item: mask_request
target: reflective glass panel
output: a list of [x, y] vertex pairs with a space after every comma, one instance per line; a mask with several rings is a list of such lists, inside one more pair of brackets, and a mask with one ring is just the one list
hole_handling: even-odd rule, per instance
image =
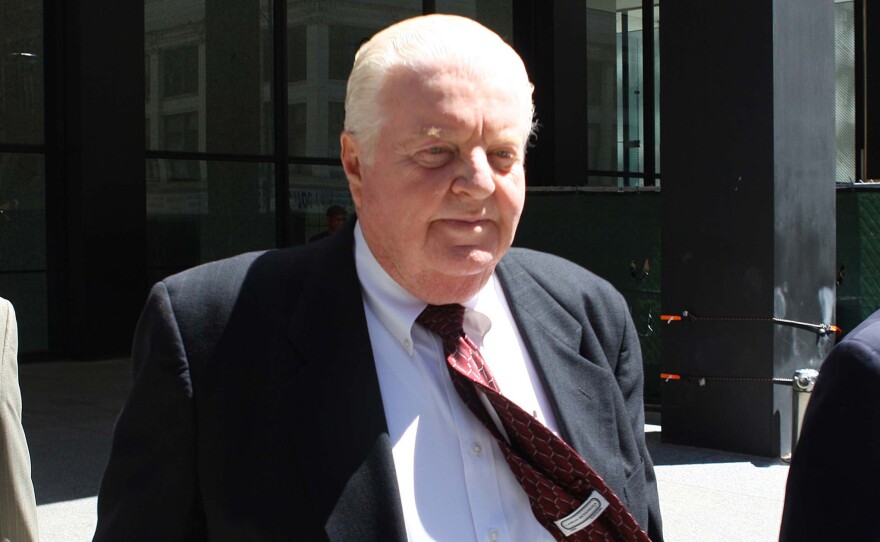
[[44, 103], [43, 86], [43, 3], [31, 0], [4, 0], [0, 5], [0, 143], [29, 144], [43, 144]]
[[587, 2], [587, 93], [586, 97], [588, 109], [588, 167], [592, 170], [611, 172], [617, 170], [619, 161], [618, 126], [618, 104], [617, 43], [616, 4], [612, 1], [602, 1], [592, 0]]
[[342, 168], [337, 166], [299, 165], [291, 165], [289, 170], [290, 174], [290, 200], [291, 217], [289, 234], [293, 244], [303, 244], [328, 230], [328, 211], [333, 206], [342, 207], [349, 216], [354, 210], [346, 178]]
[[0, 154], [0, 272], [19, 271], [45, 270], [46, 264], [45, 187], [43, 154]]
[[201, 263], [249, 251], [275, 247], [274, 172], [273, 165], [260, 163], [150, 159], [146, 161], [147, 197], [148, 266], [153, 280]]
[[[654, 10], [654, 135], [655, 157], [655, 171], [658, 175], [661, 171], [660, 134], [661, 119], [660, 106], [660, 76], [661, 72], [660, 39], [660, 8], [655, 5]], [[660, 179], [655, 182], [660, 186]]]
[[148, 150], [180, 150], [221, 153], [264, 154], [273, 152], [273, 129], [263, 125], [272, 122], [272, 116], [263, 114], [264, 108], [272, 105], [272, 0], [145, 0], [145, 114], [150, 131], [147, 135]]
[[837, 1], [835, 5], [835, 78], [836, 90], [835, 94], [836, 116], [835, 124], [836, 134], [836, 181], [842, 183], [852, 183], [857, 180], [856, 165], [855, 117], [856, 113], [855, 84], [855, 25], [853, 1], [841, 2]]
[[498, 34], [509, 43], [513, 44], [513, 31], [512, 0], [436, 0], [436, 9], [437, 13], [447, 13], [465, 16], [478, 21]]
[[[595, 172], [622, 172], [644, 173], [644, 147], [646, 143], [644, 120], [644, 55], [643, 30], [644, 18], [640, 0], [587, 0], [587, 82], [586, 97], [588, 108], [588, 167]], [[654, 22], [654, 120], [654, 148], [659, 165], [659, 37], [658, 22]], [[644, 182], [637, 177], [621, 175], [628, 186], [639, 186]], [[659, 21], [659, 8], [654, 7], [654, 21]]]
[[342, 125], [338, 105], [344, 103], [346, 82], [358, 47], [377, 31], [395, 22], [422, 13], [422, 0], [357, 0], [353, 1], [325, 0], [318, 2], [303, 0], [288, 0], [288, 85], [289, 151], [291, 156], [324, 157], [338, 158], [339, 152], [338, 138]]
[[45, 209], [45, 170], [43, 154], [13, 154], [0, 154], [0, 296], [10, 300], [15, 307], [19, 329], [20, 352], [47, 350], [46, 218]]
[[618, 50], [617, 59], [617, 98], [618, 102], [617, 113], [618, 171], [642, 171], [642, 143], [644, 139], [642, 116], [642, 76], [643, 72], [642, 27], [642, 9], [631, 9], [618, 12], [616, 17], [617, 27], [616, 45]]
[[10, 301], [15, 309], [18, 329], [19, 353], [44, 352], [48, 350], [48, 311], [47, 275], [45, 271], [0, 273], [0, 295]]

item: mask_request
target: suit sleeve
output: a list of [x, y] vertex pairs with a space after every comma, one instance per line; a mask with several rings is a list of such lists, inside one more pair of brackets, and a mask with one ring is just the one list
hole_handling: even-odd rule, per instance
[[880, 540], [880, 524], [876, 519], [876, 498], [864, 497], [875, 494], [880, 481], [880, 474], [875, 467], [880, 454], [880, 400], [877, 390], [880, 385], [880, 328], [874, 328], [876, 334], [868, 341], [847, 338], [835, 347], [823, 364], [804, 417], [800, 437], [793, 455], [788, 475], [780, 532], [780, 542], [808, 542], [830, 540]]
[[648, 534], [652, 542], [663, 542], [662, 526], [657, 483], [652, 460], [644, 438], [644, 372], [640, 345], [634, 325], [627, 310], [625, 301], [621, 299], [623, 319], [623, 337], [616, 369], [616, 375], [625, 403], [628, 416], [628, 422], [636, 439], [638, 450], [643, 462], [645, 486], [644, 496], [648, 510]]
[[132, 352], [134, 379], [130, 395], [116, 423], [110, 458], [102, 481], [98, 499], [98, 524], [94, 538], [95, 542], [124, 540], [131, 541], [143, 540], [184, 541], [205, 539], [204, 518], [198, 488], [196, 462], [196, 428], [191, 371], [168, 291], [163, 283], [158, 283], [152, 290], [137, 326]]

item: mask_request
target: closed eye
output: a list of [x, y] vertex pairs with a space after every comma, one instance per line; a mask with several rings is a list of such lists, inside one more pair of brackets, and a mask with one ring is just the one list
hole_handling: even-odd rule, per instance
[[519, 157], [517, 153], [513, 151], [505, 149], [500, 149], [490, 153], [489, 158], [493, 168], [499, 171], [506, 172], [510, 170], [519, 159]]
[[448, 147], [440, 146], [432, 146], [419, 151], [415, 155], [415, 160], [424, 167], [431, 168], [436, 168], [445, 165], [451, 161], [455, 154], [454, 150]]

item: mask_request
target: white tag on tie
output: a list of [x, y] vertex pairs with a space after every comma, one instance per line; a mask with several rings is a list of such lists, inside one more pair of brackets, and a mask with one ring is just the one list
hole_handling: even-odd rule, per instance
[[554, 522], [566, 537], [585, 528], [594, 522], [609, 505], [608, 501], [601, 495], [594, 490], [584, 503], [567, 516]]

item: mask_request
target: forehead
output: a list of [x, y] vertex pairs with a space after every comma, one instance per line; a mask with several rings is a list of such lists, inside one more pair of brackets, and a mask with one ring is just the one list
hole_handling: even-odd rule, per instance
[[475, 123], [487, 130], [506, 133], [511, 132], [517, 137], [526, 138], [530, 124], [530, 95], [524, 95], [522, 82], [513, 80], [509, 72], [493, 68], [482, 70], [451, 63], [436, 63], [427, 66], [394, 68], [386, 77], [380, 99], [384, 117], [394, 124], [408, 124], [407, 128], [429, 136], [441, 136], [457, 129], [471, 129]]

